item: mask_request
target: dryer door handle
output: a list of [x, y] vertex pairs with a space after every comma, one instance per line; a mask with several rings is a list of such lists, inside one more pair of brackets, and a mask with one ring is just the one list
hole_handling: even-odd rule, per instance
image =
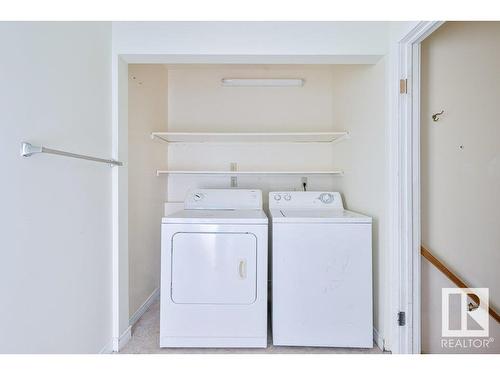
[[246, 279], [247, 275], [247, 264], [246, 259], [244, 259], [239, 261], [238, 270], [238, 274], [239, 272], [240, 279]]

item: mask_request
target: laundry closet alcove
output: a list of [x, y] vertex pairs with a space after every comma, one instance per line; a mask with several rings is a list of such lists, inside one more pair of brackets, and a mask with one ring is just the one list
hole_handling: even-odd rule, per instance
[[[162, 216], [179, 210], [188, 190], [199, 188], [234, 188], [261, 189], [265, 199], [270, 191], [303, 190], [305, 181], [307, 190], [340, 191], [347, 208], [360, 211], [374, 217], [374, 267], [383, 267], [378, 262], [378, 253], [385, 240], [380, 234], [385, 211], [383, 206], [385, 163], [385, 147], [384, 128], [385, 115], [384, 92], [385, 69], [383, 60], [375, 64], [289, 64], [128, 64], [128, 211], [129, 301], [130, 323], [134, 324], [144, 312], [151, 300], [157, 297], [160, 277], [160, 225]], [[296, 79], [304, 80], [302, 85], [280, 86], [266, 85], [234, 86], [223, 85], [223, 79]], [[375, 278], [375, 289], [380, 281]]]

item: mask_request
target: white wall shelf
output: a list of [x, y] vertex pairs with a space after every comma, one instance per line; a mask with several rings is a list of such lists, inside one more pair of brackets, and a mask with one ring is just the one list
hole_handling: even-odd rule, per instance
[[345, 132], [303, 132], [271, 133], [227, 133], [205, 132], [155, 132], [151, 133], [152, 140], [156, 138], [169, 143], [256, 143], [260, 142], [267, 143], [332, 143], [348, 137], [350, 133]]
[[220, 175], [224, 176], [247, 175], [300, 175], [304, 176], [311, 175], [321, 175], [342, 176], [344, 172], [339, 170], [321, 171], [206, 171], [184, 170], [157, 170], [157, 176], [166, 175], [182, 175], [180, 174], [189, 175]]

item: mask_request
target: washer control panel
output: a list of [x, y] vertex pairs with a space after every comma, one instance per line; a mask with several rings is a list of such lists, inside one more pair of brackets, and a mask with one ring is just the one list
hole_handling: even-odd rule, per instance
[[310, 191], [283, 191], [279, 192], [269, 192], [269, 207], [272, 208], [280, 207], [295, 208], [314, 208], [343, 209], [343, 203], [339, 192], [326, 192], [322, 191], [318, 192]]

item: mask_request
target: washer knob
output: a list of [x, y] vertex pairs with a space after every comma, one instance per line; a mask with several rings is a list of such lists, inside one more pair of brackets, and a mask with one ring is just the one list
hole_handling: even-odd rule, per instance
[[274, 200], [276, 201], [280, 201], [281, 199], [281, 195], [277, 194], [274, 195]]
[[319, 199], [322, 203], [329, 204], [333, 202], [334, 198], [334, 196], [332, 194], [328, 193], [322, 193], [321, 195], [320, 193]]
[[288, 194], [287, 193], [284, 197], [284, 198], [286, 201], [290, 201], [291, 200], [291, 196]]

